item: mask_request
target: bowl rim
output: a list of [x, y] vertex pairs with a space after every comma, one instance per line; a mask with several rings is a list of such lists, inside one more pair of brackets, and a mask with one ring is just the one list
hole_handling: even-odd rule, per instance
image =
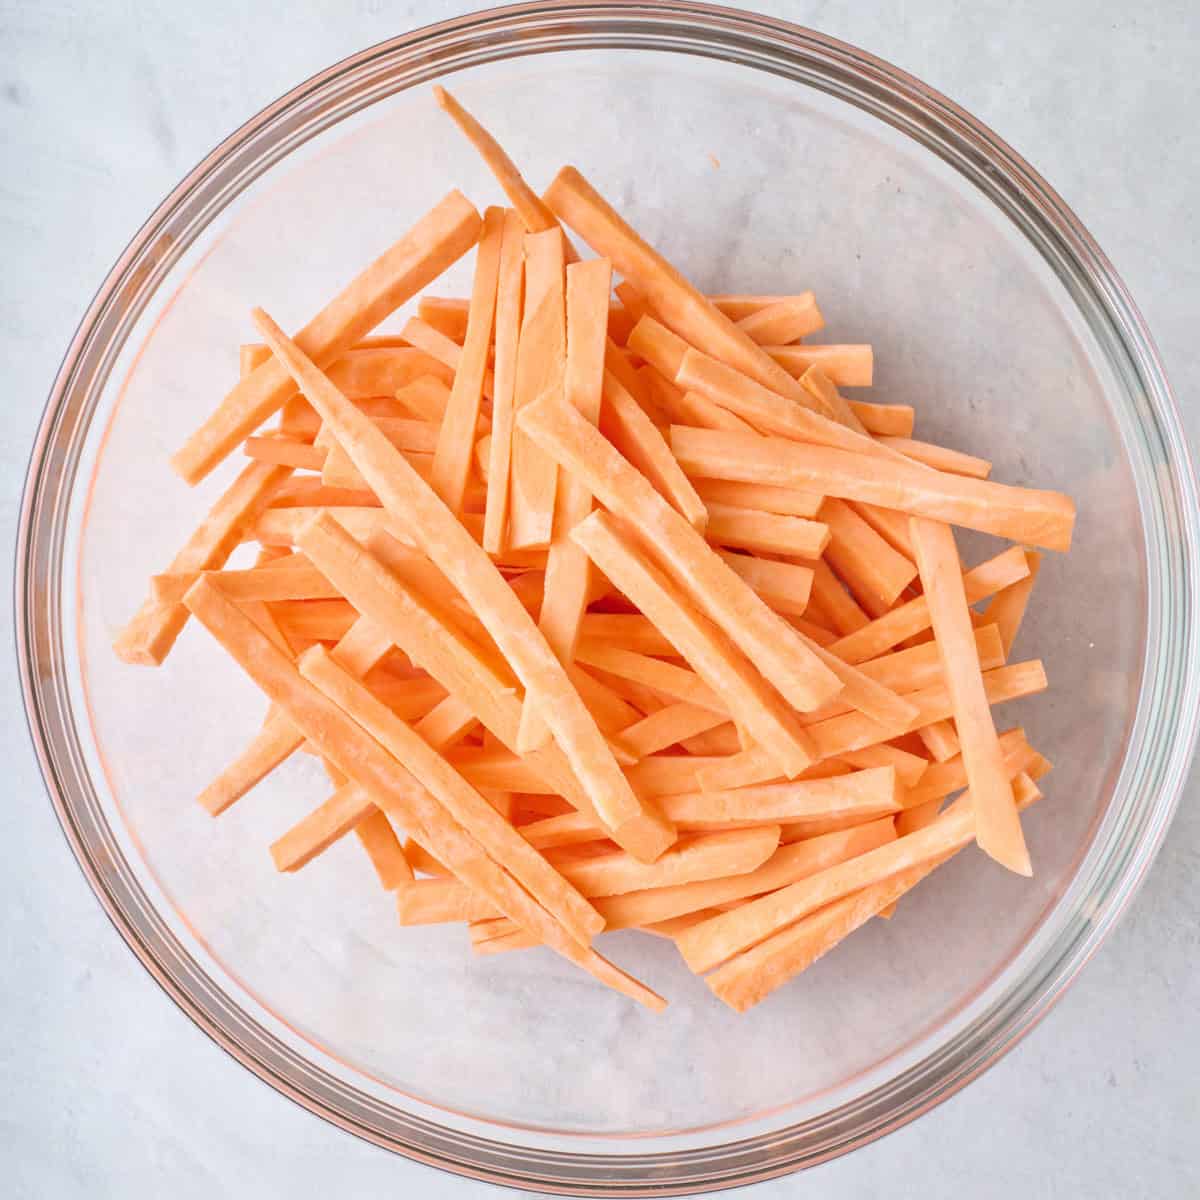
[[[228, 136], [183, 178], [146, 220], [100, 285], [64, 355], [32, 448], [19, 517], [14, 576], [15, 638], [26, 717], [44, 780], [60, 824], [85, 877], [124, 941], [177, 1005], [220, 1046], [279, 1092], [348, 1131], [419, 1161], [489, 1182], [581, 1195], [668, 1195], [749, 1184], [829, 1159], [892, 1131], [949, 1097], [1007, 1052], [1055, 1003], [1124, 911], [1154, 859], [1182, 791], [1200, 723], [1200, 635], [1195, 581], [1200, 553], [1200, 516], [1194, 472], [1171, 390], [1148, 328], [1115, 269], [1063, 199], [1009, 146], [950, 99], [883, 60], [844, 42], [775, 18], [684, 0], [542, 0], [474, 13], [426, 26], [351, 55], [291, 89]], [[969, 178], [1032, 238], [1036, 226], [1042, 255], [1060, 254], [1124, 350], [1161, 458], [1170, 470], [1148, 511], [1147, 488], [1138, 489], [1143, 518], [1175, 569], [1149, 581], [1148, 619], [1181, 628], [1183, 653], [1166, 665], [1155, 712], [1140, 698], [1136, 725], [1162, 730], [1165, 708], [1180, 718], [1139, 779], [1151, 771], [1158, 792], [1141, 813], [1141, 833], [1109, 881], [1103, 904], [1073, 928], [1034, 990], [999, 1014], [1000, 1003], [915, 1065], [847, 1105], [770, 1135], [769, 1151], [757, 1138], [659, 1154], [583, 1154], [509, 1147], [403, 1114], [413, 1133], [406, 1138], [380, 1131], [366, 1096], [356, 1115], [336, 1108], [303, 1078], [313, 1067], [287, 1075], [269, 1034], [243, 1019], [239, 1030], [222, 1024], [179, 970], [116, 893], [75, 810], [65, 776], [86, 769], [56, 745], [50, 729], [60, 681], [38, 671], [46, 613], [57, 612], [58, 570], [63, 561], [62, 481], [74, 479], [82, 436], [62, 455], [56, 440], [64, 428], [87, 432], [89, 396], [163, 278], [219, 208], [298, 145], [380, 98], [474, 64], [544, 52], [601, 48], [697, 54], [786, 75], [839, 96], [907, 133]], [[374, 70], [378, 92], [362, 91], [349, 111], [339, 110], [335, 97], [355, 79], [361, 89]], [[1123, 771], [1109, 806], [1114, 807], [1128, 775]]]

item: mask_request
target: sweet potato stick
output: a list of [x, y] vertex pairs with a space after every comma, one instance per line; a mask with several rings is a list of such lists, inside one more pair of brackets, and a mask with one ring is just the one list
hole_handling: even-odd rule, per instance
[[[524, 309], [519, 341], [514, 405], [516, 413], [548, 390], [561, 392], [565, 359], [565, 313], [563, 239], [560, 231], [556, 229], [525, 236], [526, 278]], [[510, 481], [509, 545], [518, 548], [547, 547], [551, 541], [558, 472], [556, 464], [517, 427], [513, 435]]]
[[811, 568], [797, 564], [719, 550], [721, 558], [740, 576], [777, 612], [798, 615], [803, 614], [807, 607], [812, 586], [813, 572]]
[[[549, 552], [539, 626], [552, 650], [565, 665], [573, 659], [591, 582], [591, 567], [586, 555], [569, 537], [570, 530], [590, 513], [593, 504], [590, 492], [574, 477], [565, 473], [559, 481], [554, 520], [554, 533]], [[593, 425], [599, 422], [602, 402], [608, 299], [611, 286], [611, 268], [605, 259], [571, 265], [566, 272], [566, 355], [563, 386], [564, 400]], [[526, 704], [523, 708], [517, 750], [540, 744], [544, 739], [545, 724], [538, 715], [536, 705]]]
[[664, 439], [645, 412], [611, 372], [605, 372], [603, 402], [599, 424], [600, 429], [617, 450], [649, 480], [659, 494], [688, 520], [692, 527], [703, 533], [708, 519], [706, 508], [689, 480], [680, 469]]
[[515, 165], [492, 135], [443, 87], [436, 84], [432, 90], [437, 103], [451, 118], [475, 148], [504, 191], [528, 232], [534, 233], [557, 228], [557, 222], [553, 214], [525, 181]]
[[[290, 468], [252, 462], [244, 468], [215, 504], [172, 561], [169, 571], [173, 573], [213, 570], [223, 565], [275, 490], [290, 475]], [[150, 597], [114, 640], [114, 651], [124, 662], [140, 665], [161, 665], [177, 639], [188, 619], [188, 610], [179, 602], [163, 604]]]
[[782, 299], [749, 314], [737, 321], [737, 325], [759, 345], [785, 345], [796, 341], [824, 327], [824, 320], [811, 291], [798, 296]]
[[674, 838], [673, 832], [657, 815], [643, 806], [621, 773], [609, 747], [537, 627], [486, 553], [371, 422], [349, 403], [264, 314], [258, 314], [259, 325], [274, 352], [285, 360], [308, 396], [388, 510], [399, 521], [411, 526], [417, 541], [469, 603], [526, 689], [544, 697], [545, 718], [594, 809], [617, 841], [632, 852], [653, 860]]
[[581, 647], [577, 656], [579, 661], [623, 678], [641, 682], [666, 696], [706, 708], [728, 720], [729, 712], [727, 701], [707, 685], [692, 671], [644, 654], [620, 646], [590, 643]]
[[[706, 981], [715, 994], [737, 1011], [744, 1012], [800, 972], [875, 915], [879, 915], [955, 853], [957, 849], [854, 892], [820, 909], [737, 956], [707, 977]], [[1029, 777], [1019, 777], [1015, 790], [1023, 809], [1041, 796]]]
[[612, 931], [656, 923], [778, 889], [895, 840], [891, 818], [882, 818], [845, 830], [826, 834], [779, 848], [763, 865], [752, 871], [736, 876], [626, 893], [620, 896], [598, 898], [594, 905], [606, 921], [606, 930]]
[[595, 512], [572, 531], [572, 537], [583, 547], [602, 572], [629, 596], [690, 664], [708, 687], [728, 699], [730, 707], [769, 753], [785, 775], [793, 776], [813, 760], [793, 715], [765, 685], [750, 664], [717, 628], [692, 609], [673, 582], [653, 565], [645, 561], [632, 546], [628, 532], [613, 515]]
[[897, 812], [901, 809], [901, 789], [896, 771], [891, 767], [880, 767], [827, 778], [762, 785], [718, 791], [702, 791], [678, 794], [663, 798], [660, 805], [682, 829], [718, 829], [758, 823], [788, 823], [844, 816], [862, 821]]
[[732, 910], [691, 928], [680, 937], [677, 944], [688, 966], [696, 973], [704, 973], [822, 907], [873, 884], [938, 860], [969, 843], [975, 836], [974, 811], [968, 794], [924, 829]]
[[1041, 564], [1041, 555], [1034, 551], [1026, 550], [1025, 555], [1028, 566], [1028, 574], [1022, 579], [1003, 588], [993, 597], [986, 610], [985, 615], [988, 621], [998, 626], [1005, 653], [1010, 653], [1024, 616]]
[[[230, 597], [239, 601], [263, 601], [340, 598], [341, 593], [310, 564], [302, 563], [297, 566], [261, 567], [250, 569], [212, 572], [214, 580]], [[156, 601], [161, 604], [180, 603], [187, 590], [202, 573], [197, 571], [184, 571], [152, 576], [151, 589]]]
[[[417, 318], [410, 318], [403, 327], [402, 336], [413, 346], [449, 368], [456, 377], [463, 360], [463, 347]], [[490, 400], [494, 393], [494, 377], [491, 371], [485, 369], [481, 385], [482, 394]]]
[[403, 849], [385, 813], [376, 808], [355, 825], [354, 832], [366, 851], [384, 890], [396, 891], [414, 880], [413, 872], [405, 856]]
[[583, 945], [603, 927], [602, 920], [564, 880], [436, 750], [378, 701], [320, 648], [314, 648], [299, 659], [299, 671], [380, 743], [434, 797], [471, 836]]
[[873, 379], [873, 351], [869, 344], [839, 344], [817, 345], [807, 343], [803, 345], [764, 346], [766, 353], [792, 376], [797, 378], [813, 366], [819, 367], [835, 385], [849, 387], [870, 387]]
[[302, 740], [294, 725], [282, 712], [272, 712], [249, 746], [215, 779], [200, 792], [198, 799], [201, 806], [213, 816], [219, 815], [244, 795], [297, 749]]
[[878, 437], [892, 437], [909, 438], [913, 431], [915, 414], [912, 406], [850, 401], [849, 405], [856, 418], [867, 432]]
[[900, 452], [911, 459], [943, 472], [958, 474], [985, 480], [989, 476], [992, 465], [989, 461], [941, 446], [916, 440], [907, 437], [886, 436], [879, 438], [880, 443]]
[[870, 617], [859, 605], [833, 573], [827, 562], [822, 559], [812, 563], [811, 569], [813, 573], [808, 615], [814, 619], [823, 620], [834, 630], [844, 636], [870, 624]]
[[706, 504], [719, 504], [783, 515], [815, 519], [823, 498], [810, 493], [788, 488], [780, 488], [732, 481], [697, 479], [693, 481], [697, 495]]
[[630, 754], [633, 762], [728, 722], [727, 714], [714, 713], [711, 708], [680, 701], [664, 707], [621, 730], [614, 739], [618, 746]]
[[690, 475], [790, 486], [878, 505], [1057, 550], [1069, 549], [1075, 514], [1074, 503], [1063, 494], [944, 474], [913, 464], [855, 454], [839, 449], [785, 440], [675, 426], [671, 432], [672, 450]]
[[[340, 356], [383, 319], [448, 268], [477, 241], [481, 219], [472, 205], [457, 191], [452, 191], [402, 238], [354, 280], [297, 334], [297, 344], [305, 354], [326, 365]], [[172, 466], [188, 483], [195, 484], [280, 407], [295, 386], [281, 364], [271, 359], [238, 383], [215, 411], [172, 458]]]
[[776, 614], [724, 563], [699, 535], [598, 432], [566, 406], [544, 401], [525, 409], [519, 418], [524, 427], [554, 455], [564, 469], [578, 476], [606, 508], [636, 525], [642, 538], [654, 545], [658, 556], [696, 602], [794, 707], [803, 710], [820, 706], [841, 688], [838, 679], [803, 645], [794, 630]]
[[856, 511], [844, 501], [829, 496], [817, 516], [829, 528], [830, 540], [825, 552], [826, 559], [861, 605], [873, 617], [879, 617], [891, 609], [900, 595], [917, 576], [916, 565], [898, 552]]
[[300, 675], [294, 664], [271, 644], [215, 587], [202, 578], [188, 593], [187, 604], [271, 699], [285, 708], [308, 739], [353, 782], [346, 787], [359, 793], [358, 810], [351, 825], [366, 815], [373, 801], [426, 843], [430, 851], [488, 903], [605, 984], [656, 1010], [666, 1002], [576, 940], [514, 881], [399, 765], [374, 739]]
[[[928, 602], [923, 595], [898, 607], [855, 632], [841, 638], [829, 648], [847, 662], [859, 663], [878, 656], [903, 641], [929, 628], [931, 619]], [[963, 577], [963, 584], [968, 603], [973, 604], [1026, 577], [1029, 570], [1025, 555], [1019, 546], [1010, 548], [965, 573]]]
[[244, 453], [255, 461], [302, 470], [320, 471], [324, 462], [325, 450], [303, 441], [276, 436], [249, 437], [243, 445]]
[[573, 166], [563, 167], [543, 196], [548, 207], [599, 254], [612, 260], [614, 269], [640, 289], [657, 319], [694, 347], [703, 347], [706, 352], [759, 382], [810, 407], [816, 403], [778, 363], [697, 290], [623, 220]]
[[458, 741], [479, 722], [472, 707], [457, 696], [447, 695], [414, 724], [413, 729], [423, 740], [436, 749], [442, 750]]
[[979, 845], [986, 853], [1018, 874], [1029, 875], [1033, 872], [983, 683], [958, 554], [951, 528], [939, 522], [915, 518], [911, 524], [924, 593], [929, 603], [933, 628], [942, 660], [969, 783]]
[[492, 340], [505, 210], [494, 206], [485, 210], [478, 248], [466, 338], [434, 452], [431, 484], [452, 512], [462, 512], [474, 440], [479, 419], [489, 350]]
[[811, 559], [819, 558], [828, 546], [830, 534], [827, 526], [820, 522], [726, 505], [709, 503], [707, 537], [713, 544]]
[[[389, 411], [393, 406], [391, 399], [397, 391], [419, 384], [422, 389], [435, 385], [439, 392], [453, 380], [453, 370], [437, 359], [396, 337], [391, 345], [381, 346], [369, 339], [346, 351], [328, 366], [328, 373], [342, 392], [364, 407], [384, 405]], [[313, 436], [319, 431], [320, 420], [302, 395], [297, 393], [288, 397], [283, 406], [281, 424], [290, 436]], [[259, 343], [249, 347], [255, 351], [255, 367], [270, 359], [269, 347]]]
[[929, 767], [928, 760], [887, 743], [882, 743], [857, 750], [846, 751], [834, 761], [847, 767], [861, 770], [882, 766], [889, 766], [894, 768], [903, 786], [907, 789], [913, 788], [922, 780]]

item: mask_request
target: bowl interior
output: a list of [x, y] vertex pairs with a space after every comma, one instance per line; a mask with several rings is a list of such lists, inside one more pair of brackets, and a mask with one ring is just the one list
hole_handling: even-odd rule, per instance
[[[748, 1016], [728, 1013], [664, 942], [626, 933], [611, 940], [612, 956], [671, 998], [669, 1012], [656, 1018], [601, 990], [544, 951], [473, 959], [462, 928], [400, 929], [357, 844], [348, 838], [293, 878], [275, 874], [266, 847], [329, 791], [318, 765], [299, 755], [216, 822], [201, 812], [193, 797], [259, 727], [265, 703], [201, 628], [190, 626], [161, 671], [118, 664], [109, 642], [234, 468], [190, 492], [169, 470], [166, 459], [236, 378], [238, 343], [253, 338], [247, 310], [258, 303], [295, 328], [448, 189], [458, 185], [478, 204], [500, 202], [496, 187], [422, 87], [389, 96], [290, 153], [218, 216], [158, 291], [109, 382], [72, 500], [74, 581], [64, 598], [71, 688], [87, 722], [80, 734], [107, 818], [141, 882], [220, 991], [318, 1067], [394, 1107], [470, 1122], [497, 1137], [531, 1143], [577, 1134], [602, 1149], [631, 1134], [675, 1144], [721, 1124], [799, 1120], [844, 1102], [943, 1041], [1010, 971], [1036, 929], [1067, 890], [1110, 798], [1134, 718], [1145, 638], [1146, 570], [1138, 503], [1119, 419], [1120, 391], [1066, 290], [1009, 219], [928, 151], [853, 107], [787, 80], [717, 60], [615, 50], [550, 53], [473, 68], [447, 81], [489, 123], [535, 184], [572, 161], [695, 282], [710, 291], [815, 291], [829, 326], [816, 340], [873, 342], [878, 382], [867, 398], [914, 404], [918, 435], [992, 458], [996, 479], [1069, 491], [1081, 513], [1071, 556], [1048, 557], [1015, 658], [1043, 657], [1053, 690], [1000, 713], [1001, 728], [1020, 723], [1057, 766], [1026, 825], [1037, 874], [1025, 883], [967, 850], [905, 900], [892, 922], [876, 921]], [[459, 264], [434, 291], [465, 295], [470, 265]], [[996, 547], [982, 538], [961, 541], [972, 561]]]

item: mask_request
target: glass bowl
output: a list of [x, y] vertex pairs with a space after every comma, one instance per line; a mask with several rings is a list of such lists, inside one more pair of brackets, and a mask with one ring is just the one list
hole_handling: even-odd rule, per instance
[[[855, 48], [773, 20], [690, 4], [538, 4], [483, 13], [418, 31], [367, 51], [304, 83], [226, 140], [163, 201], [105, 280], [66, 355], [33, 454], [23, 513], [17, 575], [18, 646], [30, 721], [51, 796], [83, 869], [122, 935], [170, 995], [214, 1039], [281, 1092], [356, 1134], [425, 1162], [500, 1183], [580, 1194], [669, 1194], [746, 1183], [838, 1155], [928, 1110], [993, 1062], [1044, 1013], [1112, 925], [1149, 865], [1179, 795], [1197, 724], [1196, 494], [1179, 425], [1149, 334], [1111, 265], [1055, 193], [993, 133], [921, 83]], [[673, 1000], [661, 1018], [638, 1011], [541, 951], [475, 959], [460, 929], [403, 929], [350, 839], [292, 878], [274, 874], [266, 845], [325, 794], [313, 764], [293, 761], [215, 823], [192, 800], [258, 724], [264, 707], [252, 687], [194, 624], [159, 672], [118, 664], [109, 643], [235, 465], [190, 493], [168, 469], [167, 456], [227, 389], [256, 303], [293, 328], [452, 185], [484, 204], [499, 196], [476, 157], [435, 108], [429, 84], [445, 80], [479, 112], [537, 184], [573, 160], [653, 242], [707, 290], [817, 291], [833, 340], [874, 342], [878, 398], [915, 404], [919, 435], [989, 455], [1000, 479], [1069, 491], [1081, 510], [1073, 553], [1048, 559], [1020, 656], [1045, 658], [1053, 689], [1011, 711], [1058, 766], [1026, 824], [1037, 875], [1024, 882], [967, 851], [907, 898], [891, 923], [877, 921], [747, 1016], [726, 1012], [664, 942], [617, 934], [612, 954]], [[436, 291], [463, 294], [463, 264]]]

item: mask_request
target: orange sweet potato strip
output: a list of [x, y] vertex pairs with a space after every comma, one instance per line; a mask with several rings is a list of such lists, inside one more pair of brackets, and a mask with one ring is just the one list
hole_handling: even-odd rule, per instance
[[807, 343], [803, 345], [765, 346], [765, 352], [791, 376], [797, 378], [813, 366], [819, 367], [837, 387], [870, 387], [873, 380], [873, 352], [870, 344], [839, 344], [817, 345]]
[[1028, 575], [1002, 589], [993, 597], [986, 610], [985, 615], [988, 621], [998, 626], [1006, 654], [1010, 653], [1023, 619], [1041, 564], [1041, 555], [1035, 551], [1025, 550], [1025, 556], [1028, 566]]
[[897, 773], [893, 767], [878, 767], [827, 778], [758, 785], [744, 788], [683, 793], [663, 798], [661, 806], [679, 826], [690, 830], [727, 828], [745, 824], [776, 823], [784, 824], [834, 817], [851, 817], [864, 821], [900, 811], [902, 790]]
[[202, 578], [188, 593], [187, 605], [271, 699], [285, 708], [307, 738], [357, 786], [362, 796], [352, 826], [367, 813], [372, 800], [422, 840], [433, 853], [488, 903], [605, 984], [656, 1010], [666, 1002], [590, 949], [583, 947], [525, 891], [399, 766], [381, 745], [299, 674], [296, 666], [263, 635], [215, 587]]
[[979, 845], [988, 855], [1018, 874], [1031, 875], [1032, 869], [984, 686], [953, 531], [941, 522], [915, 518], [910, 525], [917, 554], [923, 590], [929, 604], [933, 627], [953, 705], [953, 714], [969, 782]]
[[881, 818], [849, 829], [824, 835], [778, 848], [764, 864], [752, 871], [737, 876], [632, 892], [618, 896], [598, 898], [594, 905], [605, 919], [607, 931], [652, 924], [778, 889], [894, 840], [895, 835], [890, 818]]
[[775, 611], [799, 616], [806, 610], [812, 586], [813, 570], [809, 567], [794, 563], [719, 550], [721, 558], [752, 587]]
[[640, 537], [654, 544], [656, 553], [695, 601], [794, 707], [804, 710], [819, 706], [841, 689], [839, 681], [801, 642], [798, 635], [714, 552], [692, 526], [660, 497], [642, 476], [621, 457], [602, 435], [566, 406], [545, 401], [524, 409], [519, 421], [570, 472], [578, 476], [607, 509], [638, 526]]
[[908, 437], [884, 436], [879, 439], [882, 444], [903, 453], [907, 457], [935, 469], [953, 474], [959, 474], [984, 480], [989, 476], [992, 464], [987, 460], [934, 444], [915, 440]]
[[969, 843], [975, 836], [974, 812], [968, 795], [953, 805], [926, 828], [773, 893], [766, 895], [693, 927], [680, 936], [677, 943], [686, 963], [696, 974], [705, 972], [819, 909], [871, 885], [942, 858]]
[[295, 751], [303, 740], [292, 722], [282, 712], [272, 712], [264, 725], [244, 751], [208, 785], [198, 795], [200, 805], [213, 816], [219, 815], [249, 791], [268, 774]]
[[675, 838], [672, 830], [658, 815], [644, 807], [621, 773], [609, 747], [541, 633], [484, 550], [447, 509], [374, 425], [341, 395], [265, 314], [259, 314], [259, 324], [274, 352], [281, 357], [392, 516], [411, 527], [416, 540], [470, 604], [526, 689], [544, 697], [545, 718], [597, 814], [622, 845], [652, 860]]
[[354, 832], [365, 849], [383, 888], [389, 891], [396, 891], [415, 879], [403, 849], [385, 813], [376, 808], [355, 825]]
[[299, 671], [381, 744], [452, 816], [490, 856], [514, 877], [577, 940], [585, 945], [603, 926], [603, 921], [587, 903], [437, 751], [377, 700], [348, 673], [341, 669], [321, 648], [314, 648], [299, 659]]
[[641, 290], [656, 318], [693, 346], [698, 347], [768, 387], [811, 407], [814, 403], [787, 371], [700, 293], [624, 221], [573, 166], [562, 168], [542, 198], [550, 209], [599, 254], [610, 259], [615, 270]]
[[697, 494], [705, 504], [713, 503], [803, 518], [815, 518], [821, 506], [822, 497], [794, 489], [719, 480], [695, 479], [693, 483]]
[[894, 549], [847, 502], [829, 496], [817, 516], [829, 528], [830, 540], [825, 552], [826, 559], [861, 605], [873, 617], [879, 617], [891, 609], [900, 595], [917, 576], [916, 565]]
[[904, 788], [910, 789], [918, 784], [928, 770], [929, 764], [926, 759], [887, 743], [881, 743], [870, 747], [845, 752], [835, 761], [848, 767], [861, 770], [881, 766], [890, 766], [895, 770]]
[[[519, 338], [514, 406], [516, 413], [546, 391], [562, 389], [565, 355], [564, 239], [557, 228], [525, 237], [526, 266], [524, 311]], [[509, 545], [520, 548], [548, 546], [552, 536], [558, 467], [517, 428], [513, 435], [510, 483]]]
[[[538, 624], [550, 647], [564, 665], [573, 660], [591, 583], [591, 568], [585, 553], [569, 538], [569, 531], [592, 511], [592, 496], [573, 476], [563, 474], [558, 486], [553, 538], [548, 555], [543, 599]], [[611, 284], [611, 269], [606, 260], [572, 264], [566, 271], [566, 356], [563, 386], [564, 400], [592, 424], [599, 423], [603, 390], [608, 301]], [[537, 705], [525, 704], [517, 743], [520, 750], [544, 741], [545, 724], [537, 714]]]
[[1069, 550], [1075, 514], [1074, 502], [1062, 494], [949, 475], [913, 464], [856, 454], [840, 449], [785, 440], [674, 426], [671, 432], [672, 449], [688, 474], [791, 486], [857, 501], [862, 501], [1056, 550]]
[[[852, 893], [822, 908], [732, 959], [707, 977], [706, 981], [715, 994], [737, 1011], [744, 1012], [800, 972], [876, 914], [880, 915], [957, 851], [953, 851]], [[1019, 779], [1016, 790], [1023, 808], [1041, 796], [1031, 780], [1026, 777]]]
[[432, 466], [431, 484], [452, 512], [462, 512], [476, 429], [479, 421], [489, 349], [492, 340], [504, 221], [504, 209], [492, 206], [485, 211], [478, 248], [466, 338], [439, 433]]
[[242, 447], [246, 456], [260, 462], [302, 470], [319, 471], [324, 464], [325, 449], [292, 438], [279, 436], [260, 436], [248, 438]]
[[[334, 298], [296, 335], [299, 347], [325, 366], [341, 356], [371, 329], [449, 267], [475, 243], [480, 229], [480, 215], [459, 191], [452, 191], [405, 235]], [[236, 385], [215, 411], [172, 458], [172, 466], [188, 483], [195, 484], [280, 407], [295, 385], [280, 363], [269, 360]]]
[[[290, 474], [290, 468], [252, 462], [244, 468], [221, 496], [172, 561], [168, 571], [175, 573], [220, 569], [239, 543], [247, 527], [252, 524], [275, 490]], [[161, 604], [150, 597], [114, 640], [114, 650], [122, 661], [139, 665], [161, 665], [177, 639], [188, 619], [188, 610], [180, 603]]]
[[[212, 572], [215, 581], [230, 597], [239, 601], [256, 600], [264, 601], [338, 598], [342, 594], [309, 563], [294, 564]], [[184, 594], [201, 572], [183, 571], [153, 576], [151, 580], [152, 594], [158, 603], [180, 603]]]
[[680, 469], [662, 435], [633, 397], [611, 371], [604, 374], [603, 401], [599, 424], [600, 429], [617, 450], [647, 478], [663, 498], [685, 517], [694, 528], [703, 533], [708, 520], [708, 511], [691, 483]]
[[[842, 637], [830, 649], [845, 661], [859, 663], [878, 656], [903, 641], [930, 628], [929, 606], [925, 597], [921, 596], [902, 605], [858, 630]], [[1012, 547], [965, 573], [962, 578], [968, 604], [973, 604], [1026, 577], [1029, 569], [1025, 556], [1020, 547]]]
[[436, 101], [451, 118], [475, 148], [504, 191], [512, 206], [519, 215], [527, 231], [534, 233], [557, 228], [557, 222], [553, 214], [525, 181], [515, 165], [492, 135], [442, 86], [434, 86], [433, 91]]
[[711, 708], [681, 701], [667, 705], [653, 713], [641, 718], [616, 734], [614, 742], [629, 754], [634, 762], [728, 722], [728, 714], [714, 713]]
[[785, 345], [796, 341], [824, 327], [824, 319], [811, 292], [779, 300], [741, 318], [735, 323], [759, 345]]
[[709, 503], [708, 508], [708, 526], [706, 532], [709, 541], [717, 545], [791, 556], [807, 559], [817, 559], [824, 553], [829, 543], [830, 533], [828, 527], [821, 522], [721, 504]]
[[727, 698], [731, 709], [762, 744], [785, 775], [793, 776], [813, 760], [793, 715], [768, 688], [746, 660], [721, 632], [691, 607], [673, 583], [653, 565], [645, 561], [631, 543], [629, 532], [610, 514], [595, 512], [573, 530], [571, 535], [609, 579], [628, 595], [691, 665], [709, 688]]
[[909, 438], [913, 432], [915, 412], [911, 406], [854, 401], [849, 401], [850, 408], [857, 419], [867, 432], [880, 437], [894, 437]]
[[[919, 782], [906, 790], [902, 797], [904, 811], [944, 799], [951, 794], [968, 786], [966, 769], [961, 754], [945, 762], [930, 764]], [[1023, 728], [1013, 728], [998, 735], [1007, 775], [1011, 779], [1032, 767], [1037, 753], [1027, 742]]]
[[668, 419], [668, 424], [678, 424], [746, 432], [754, 432], [752, 426], [732, 412], [717, 405], [698, 393], [684, 391], [666, 378], [654, 367], [648, 363], [638, 369], [638, 374], [658, 407]]
[[822, 560], [812, 563], [813, 578], [810, 595], [810, 616], [827, 618], [830, 628], [844, 636], [866, 627], [871, 619], [833, 573], [828, 563]]

